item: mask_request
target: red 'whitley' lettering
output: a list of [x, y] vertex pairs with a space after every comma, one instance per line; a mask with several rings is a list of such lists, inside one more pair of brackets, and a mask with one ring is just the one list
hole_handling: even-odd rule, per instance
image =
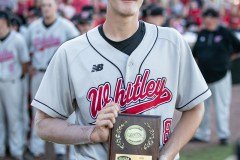
[[56, 37], [51, 36], [46, 38], [38, 38], [38, 37], [33, 40], [33, 44], [36, 48], [39, 51], [43, 51], [45, 49], [53, 47], [57, 47], [61, 44], [61, 40], [60, 39]]
[[4, 62], [14, 59], [14, 54], [11, 52], [7, 50], [4, 50], [0, 51], [0, 62]]
[[88, 101], [90, 101], [90, 111], [92, 118], [96, 119], [98, 112], [108, 103], [112, 101], [119, 103], [121, 107], [121, 111], [124, 113], [133, 114], [139, 114], [156, 107], [162, 104], [170, 102], [172, 98], [172, 94], [166, 86], [166, 78], [159, 78], [156, 80], [152, 79], [148, 80], [150, 72], [149, 70], [145, 70], [142, 76], [139, 73], [136, 77], [134, 82], [129, 82], [125, 90], [123, 87], [123, 79], [121, 78], [117, 79], [113, 99], [111, 96], [111, 87], [110, 83], [106, 83], [103, 85], [98, 86], [98, 88], [92, 88], [88, 91], [87, 96]]

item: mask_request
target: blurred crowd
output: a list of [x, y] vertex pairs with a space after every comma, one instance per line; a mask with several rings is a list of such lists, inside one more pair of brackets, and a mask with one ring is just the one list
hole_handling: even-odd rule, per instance
[[[215, 9], [219, 11], [220, 17], [221, 22], [223, 26], [229, 27], [234, 30], [239, 30], [240, 26], [240, 0], [145, 0], [144, 2], [142, 15], [140, 15], [143, 19], [147, 14], [160, 15], [164, 17], [163, 23], [164, 26], [168, 26], [176, 28], [179, 32], [183, 33], [188, 30], [195, 32], [201, 29], [202, 23], [202, 17], [201, 17], [203, 10], [210, 7]], [[76, 24], [80, 23], [79, 16], [92, 21], [94, 27], [104, 22], [104, 18], [106, 11], [107, 0], [56, 0], [58, 5], [58, 13], [65, 18], [69, 19]], [[13, 12], [13, 20], [16, 25], [27, 26], [33, 21], [41, 16], [41, 12], [40, 8], [41, 4], [41, 0], [0, 0], [0, 9], [7, 9]], [[150, 4], [158, 5], [163, 11], [157, 11], [154, 13], [150, 13], [149, 9], [152, 7], [148, 8]]]
[[[43, 148], [44, 144], [37, 136], [35, 130], [30, 128], [31, 120], [34, 115], [35, 111], [29, 108], [29, 102], [33, 99], [39, 85], [49, 63], [56, 49], [63, 43], [68, 40], [86, 32], [94, 27], [104, 23], [107, 9], [107, 0], [4, 0], [0, 0], [0, 92], [1, 98], [0, 109], [0, 113], [7, 112], [11, 112], [4, 115], [0, 115], [1, 120], [0, 129], [2, 129], [0, 133], [0, 159], [6, 156], [6, 148], [2, 142], [8, 145], [10, 154], [16, 159], [23, 159], [24, 147], [29, 148], [28, 153], [33, 157], [41, 157], [45, 152]], [[225, 121], [221, 127], [218, 123], [218, 134], [221, 144], [227, 144], [230, 134], [228, 126], [229, 116], [229, 108], [231, 96], [231, 91], [229, 65], [228, 58], [236, 57], [234, 53], [240, 52], [240, 47], [239, 42], [236, 37], [240, 38], [240, 0], [145, 0], [139, 18], [155, 25], [174, 28], [182, 34], [193, 50], [193, 53], [200, 67], [205, 79], [211, 79], [207, 82], [216, 96], [213, 100], [217, 106], [222, 106], [223, 111], [218, 109], [218, 121]], [[201, 51], [214, 53], [215, 51], [219, 54], [222, 50], [215, 50], [220, 45], [213, 45], [226, 39], [223, 55], [228, 54], [232, 56], [225, 56], [226, 63], [221, 61], [217, 65], [222, 64], [218, 69], [224, 66], [221, 72], [222, 76], [216, 79], [215, 74], [213, 81], [209, 70], [206, 71], [206, 63], [202, 65], [206, 58], [201, 59]], [[195, 141], [209, 141], [210, 132], [208, 127], [209, 119], [207, 115], [194, 140]], [[57, 160], [66, 159], [66, 146], [55, 146]], [[14, 93], [10, 92], [18, 83], [17, 78], [24, 79], [23, 88], [20, 92]], [[14, 101], [13, 94], [18, 93], [17, 105], [21, 103], [25, 107], [15, 108], [8, 108]], [[8, 64], [9, 71], [4, 71], [4, 68], [10, 59], [14, 59], [14, 54], [19, 56], [19, 58]], [[39, 32], [44, 39], [33, 39]], [[74, 159], [73, 149], [70, 147], [70, 159]], [[11, 55], [7, 50], [10, 45], [10, 49], [17, 48]], [[48, 56], [38, 56], [37, 53], [41, 53], [48, 54]], [[14, 71], [15, 66], [22, 67], [22, 69]], [[218, 29], [218, 21], [223, 28]], [[215, 60], [209, 58], [207, 64]], [[219, 76], [221, 73], [210, 70]], [[9, 125], [4, 124], [5, 118]], [[53, 37], [61, 36], [59, 40]], [[222, 89], [215, 91], [214, 87]], [[22, 123], [16, 123], [20, 118]], [[201, 32], [208, 27], [208, 31]], [[226, 101], [223, 101], [223, 94], [224, 94]], [[206, 45], [201, 45], [202, 42], [206, 42]], [[226, 98], [226, 93], [230, 94]], [[5, 104], [6, 109], [2, 109]], [[21, 132], [18, 136], [16, 132]], [[22, 144], [20, 144], [19, 135]], [[221, 84], [217, 83], [221, 80]], [[41, 29], [37, 30], [38, 26]], [[16, 121], [11, 120], [16, 118]], [[7, 138], [11, 140], [6, 141]]]

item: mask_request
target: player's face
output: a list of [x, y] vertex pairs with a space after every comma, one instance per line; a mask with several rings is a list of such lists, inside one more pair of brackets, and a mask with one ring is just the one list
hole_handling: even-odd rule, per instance
[[55, 1], [56, 0], [42, 0], [41, 7], [42, 13], [44, 18], [48, 18], [51, 17], [55, 15], [57, 11], [57, 5]]
[[8, 28], [7, 21], [4, 19], [0, 18], [0, 33], [2, 33]]
[[92, 29], [92, 24], [91, 23], [87, 23], [85, 24], [81, 24], [77, 25], [77, 27], [79, 30], [81, 34], [83, 34], [87, 32], [91, 29]]
[[109, 9], [118, 14], [124, 16], [132, 16], [138, 14], [140, 8], [143, 2], [143, 0], [109, 0], [108, 6], [108, 10]]
[[208, 17], [204, 17], [203, 20], [204, 24], [206, 28], [206, 29], [211, 30], [215, 30], [217, 28], [218, 24], [218, 18], [207, 16]]

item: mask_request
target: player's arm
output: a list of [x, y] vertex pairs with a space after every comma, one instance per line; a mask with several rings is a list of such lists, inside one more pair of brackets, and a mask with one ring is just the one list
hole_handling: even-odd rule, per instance
[[200, 103], [190, 110], [182, 112], [182, 115], [180, 120], [175, 128], [173, 133], [168, 141], [161, 150], [160, 153], [160, 160], [173, 160], [176, 155], [187, 143], [192, 137], [198, 127], [199, 126], [204, 114], [204, 104], [202, 103]]
[[204, 106], [203, 102], [211, 96], [211, 92], [208, 87], [195, 61], [194, 60], [193, 55], [186, 41], [182, 37], [179, 33], [177, 33], [179, 40], [178, 51], [180, 57], [178, 86], [177, 97], [175, 108], [183, 113], [181, 118], [170, 137], [167, 143], [163, 147], [160, 152], [161, 157], [160, 160], [172, 160], [177, 154], [192, 137], [199, 126], [204, 114]]
[[66, 121], [58, 118], [53, 118], [48, 115], [42, 111], [38, 110], [35, 117], [35, 124], [38, 136], [44, 140], [62, 144], [82, 144], [91, 143], [104, 142], [108, 140], [110, 127], [111, 128], [112, 128], [114, 123], [115, 123], [115, 119], [118, 115], [119, 110], [118, 106], [114, 103], [108, 103], [100, 112], [98, 116], [96, 121], [96, 125], [92, 126], [82, 126], [70, 124]]
[[39, 109], [36, 113], [35, 119], [35, 123], [36, 129], [38, 136], [44, 140], [62, 144], [78, 144], [89, 143], [90, 141], [90, 133], [92, 132], [93, 128], [92, 126], [80, 127], [76, 125], [73, 125], [64, 120], [57, 118], [53, 118], [41, 111]]
[[240, 56], [240, 42], [239, 40], [232, 31], [228, 30], [226, 30], [227, 32], [226, 34], [228, 38], [230, 46], [231, 45], [233, 49], [233, 51], [230, 58], [231, 58], [232, 62], [233, 61], [239, 58]]
[[21, 63], [22, 70], [22, 74], [21, 78], [25, 77], [24, 76], [28, 71], [30, 60], [29, 52], [28, 49], [25, 39], [20, 35], [18, 35], [17, 38], [18, 42], [17, 45], [18, 43], [17, 48], [18, 52], [20, 61]]
[[22, 63], [22, 74], [21, 78], [23, 78], [25, 75], [26, 74], [28, 73], [29, 63], [30, 62], [25, 62], [27, 63]]
[[229, 30], [226, 31], [228, 31], [227, 35], [229, 39], [229, 43], [232, 47], [233, 49], [233, 53], [236, 54], [240, 54], [240, 41], [239, 40], [234, 33]]

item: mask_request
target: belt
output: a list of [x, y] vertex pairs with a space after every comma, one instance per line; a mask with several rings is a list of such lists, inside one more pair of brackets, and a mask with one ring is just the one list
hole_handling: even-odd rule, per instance
[[3, 79], [0, 78], [0, 82], [11, 82], [13, 83], [17, 80], [15, 79], [11, 80]]
[[37, 69], [37, 71], [42, 72], [46, 72], [46, 69]]

